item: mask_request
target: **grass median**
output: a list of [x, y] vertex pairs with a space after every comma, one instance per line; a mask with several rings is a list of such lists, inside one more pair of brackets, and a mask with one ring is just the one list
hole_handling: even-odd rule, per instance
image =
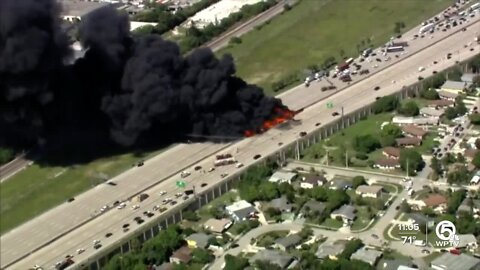
[[[342, 57], [357, 56], [362, 48], [378, 46], [386, 42], [394, 33], [395, 23], [403, 23], [404, 27], [402, 32], [412, 28], [452, 4], [452, 0], [387, 0], [301, 0], [294, 8], [275, 18], [241, 37], [242, 42], [228, 47], [219, 51], [218, 56], [227, 53], [232, 54], [236, 62], [238, 75], [252, 83], [262, 86], [268, 94], [273, 95], [271, 84], [292, 75], [303, 81], [303, 71], [312, 65], [321, 65], [328, 57], [334, 57], [338, 62]], [[293, 81], [289, 83], [298, 83], [298, 81]]]

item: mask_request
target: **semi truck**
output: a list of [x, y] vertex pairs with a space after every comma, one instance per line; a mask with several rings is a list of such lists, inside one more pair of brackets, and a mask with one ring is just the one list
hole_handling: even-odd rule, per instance
[[218, 166], [222, 166], [226, 165], [235, 164], [236, 162], [237, 161], [233, 158], [228, 158], [224, 159], [216, 160], [214, 162], [214, 165], [218, 167]]
[[402, 46], [389, 46], [391, 47], [387, 47], [386, 50], [387, 53], [393, 52], [397, 52], [405, 50], [404, 49], [404, 47]]
[[434, 23], [430, 23], [426, 25], [421, 27], [419, 30], [419, 34], [422, 34], [432, 30], [433, 28], [434, 30], [435, 25]]

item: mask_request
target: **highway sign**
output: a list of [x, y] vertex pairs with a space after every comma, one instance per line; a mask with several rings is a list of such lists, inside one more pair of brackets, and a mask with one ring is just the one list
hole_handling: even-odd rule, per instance
[[186, 186], [186, 182], [184, 181], [176, 181], [176, 186], [181, 188], [185, 188]]

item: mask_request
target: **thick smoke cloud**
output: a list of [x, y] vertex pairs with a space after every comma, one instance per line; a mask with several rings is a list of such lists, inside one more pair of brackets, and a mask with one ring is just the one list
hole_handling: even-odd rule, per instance
[[70, 54], [67, 36], [60, 30], [59, 15], [60, 8], [54, 0], [44, 0], [40, 1], [30, 0], [0, 0], [0, 123], [4, 129], [6, 125], [28, 132], [35, 131], [43, 126], [45, 109], [54, 99], [55, 77], [63, 67], [63, 62]]
[[[87, 50], [84, 57], [76, 61], [73, 66], [62, 66], [68, 54], [64, 36], [57, 25], [58, 9], [53, 1], [24, 0], [20, 1], [0, 0], [2, 12], [10, 14], [21, 8], [20, 19], [1, 16], [0, 75], [7, 83], [0, 84], [2, 92], [1, 107], [4, 102], [10, 111], [22, 112], [33, 101], [37, 103], [41, 123], [53, 120], [43, 114], [48, 104], [69, 113], [56, 113], [55, 123], [66, 125], [73, 122], [85, 125], [102, 123], [103, 128], [109, 130], [113, 140], [122, 145], [131, 145], [146, 137], [150, 138], [191, 134], [199, 135], [242, 136], [245, 130], [255, 130], [274, 115], [274, 108], [285, 108], [278, 99], [266, 97], [258, 87], [246, 83], [235, 75], [235, 66], [231, 57], [227, 55], [218, 60], [209, 49], [199, 49], [184, 57], [175, 43], [167, 41], [156, 35], [134, 37], [130, 35], [128, 18], [111, 8], [104, 8], [94, 11], [82, 20], [79, 31], [82, 45]], [[60, 73], [69, 74], [68, 79], [52, 85], [51, 78]], [[38, 42], [22, 42], [19, 48], [14, 44], [29, 38], [37, 38]], [[31, 121], [34, 117], [17, 112], [17, 120], [19, 115]], [[1, 117], [8, 120], [9, 113], [2, 110]], [[5, 52], [12, 54], [6, 58], [2, 57]], [[64, 119], [58, 120], [58, 114], [64, 115]], [[39, 20], [33, 13], [42, 15]], [[41, 33], [32, 36], [31, 31]]]

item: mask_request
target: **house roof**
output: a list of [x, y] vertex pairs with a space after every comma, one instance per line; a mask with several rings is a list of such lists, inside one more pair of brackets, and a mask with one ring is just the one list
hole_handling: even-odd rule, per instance
[[[445, 113], [445, 110], [443, 109], [437, 109], [428, 107], [424, 107], [420, 109], [420, 114], [424, 114], [436, 117], [440, 117], [441, 116]], [[445, 100], [448, 101], [450, 100]]]
[[243, 200], [241, 201], [239, 201], [231, 205], [226, 207], [226, 210], [230, 212], [235, 214], [239, 219], [242, 219], [247, 217], [252, 213], [257, 212], [257, 210], [249, 203]]
[[429, 221], [428, 216], [427, 218], [424, 214], [418, 213], [411, 213], [409, 216], [414, 222], [420, 225], [424, 225]]
[[309, 201], [305, 203], [302, 209], [304, 209], [308, 206], [310, 210], [310, 212], [314, 212], [317, 211], [320, 213], [321, 213], [325, 210], [326, 206], [326, 204], [325, 203], [314, 200], [309, 200]]
[[390, 156], [399, 157], [400, 157], [400, 150], [399, 148], [391, 147], [384, 147], [382, 151], [386, 154]]
[[335, 256], [341, 253], [342, 253], [345, 248], [345, 242], [339, 242], [335, 243], [329, 242], [325, 242], [319, 246], [315, 254], [318, 258], [322, 259], [327, 257], [330, 256]]
[[392, 167], [399, 166], [400, 164], [399, 160], [395, 159], [385, 158], [381, 158], [375, 162], [376, 165], [384, 167]]
[[441, 87], [441, 89], [449, 89], [462, 91], [465, 87], [466, 89], [466, 83], [462, 81], [455, 81], [447, 80]]
[[266, 250], [261, 250], [257, 252], [254, 256], [250, 258], [249, 262], [252, 264], [257, 261], [266, 261], [279, 266], [283, 269], [287, 267], [292, 261], [294, 258], [290, 255], [276, 250], [272, 250], [264, 249]]
[[441, 99], [437, 100], [432, 100], [428, 102], [428, 106], [430, 106], [437, 107], [435, 106], [443, 107], [450, 106], [454, 105], [454, 101], [448, 100]]
[[440, 266], [444, 269], [453, 270], [469, 270], [476, 266], [480, 265], [480, 259], [478, 259], [463, 253], [459, 255], [455, 255], [447, 252], [438, 257], [431, 262], [431, 266]]
[[286, 197], [287, 196], [282, 196], [279, 198], [274, 199], [269, 203], [270, 207], [275, 208], [282, 210], [291, 210], [293, 206], [288, 201]]
[[310, 183], [317, 186], [318, 182], [325, 182], [327, 181], [325, 177], [322, 175], [308, 175], [310, 176], [306, 176], [304, 182]]
[[366, 247], [362, 247], [362, 248], [358, 250], [353, 254], [352, 253], [351, 259], [354, 259], [363, 261], [369, 263], [370, 265], [374, 265], [376, 263], [377, 259], [381, 257], [383, 252], [372, 249], [367, 249]]
[[408, 134], [416, 136], [423, 136], [428, 133], [424, 130], [423, 129], [418, 127], [414, 125], [406, 125], [401, 127], [402, 131]]
[[292, 234], [287, 236], [276, 240], [275, 242], [276, 244], [285, 247], [283, 248], [288, 248], [296, 245], [300, 243], [303, 239], [297, 234]]
[[339, 215], [350, 220], [354, 220], [356, 216], [354, 207], [350, 205], [342, 205], [340, 208], [332, 212], [333, 215]]
[[[413, 263], [411, 261], [401, 260], [396, 259], [394, 260], [384, 260], [382, 264], [381, 265], [379, 264], [377, 269], [382, 270], [398, 270], [402, 269], [404, 270], [408, 270], [412, 269], [413, 270], [417, 270], [417, 268], [411, 268], [412, 265], [413, 267]], [[401, 266], [406, 267], [404, 268], [400, 268]]]
[[232, 223], [231, 220], [227, 219], [217, 219], [211, 218], [204, 223], [204, 227], [210, 231], [220, 233], [224, 231], [228, 225]]
[[464, 152], [464, 156], [470, 158], [474, 158], [475, 156], [480, 150], [476, 149], [466, 149]]
[[472, 234], [460, 234], [456, 235], [458, 236], [459, 243], [457, 247], [461, 248], [465, 247], [470, 244], [475, 243], [477, 243], [477, 241], [476, 237]]
[[187, 263], [191, 261], [192, 257], [192, 251], [187, 247], [189, 246], [182, 246], [182, 247], [173, 252], [173, 253], [171, 256], [171, 258], [175, 258], [182, 262]]
[[61, 0], [62, 10], [62, 16], [69, 16], [82, 17], [95, 10], [106, 6], [110, 4], [102, 2], [92, 2], [73, 0], [63, 0], [62, 2]]
[[426, 125], [434, 125], [438, 124], [439, 120], [438, 117], [408, 117], [400, 116], [396, 116], [392, 118], [392, 123], [401, 125], [403, 124], [407, 124]]
[[192, 241], [196, 242], [197, 247], [204, 248], [208, 246], [208, 240], [213, 237], [204, 233], [194, 233], [185, 238], [188, 241]]
[[440, 194], [430, 194], [428, 197], [423, 200], [426, 205], [426, 206], [433, 207], [439, 206], [439, 205], [447, 203], [447, 198], [444, 196]]
[[455, 99], [458, 95], [458, 94], [446, 91], [439, 91], [438, 94], [440, 97], [447, 98]]
[[376, 194], [381, 191], [382, 191], [383, 187], [382, 186], [372, 185], [371, 186], [365, 185], [361, 185], [357, 187], [356, 191], [362, 193]]
[[296, 173], [280, 171], [276, 171], [270, 178], [269, 181], [272, 182], [278, 182], [291, 181], [295, 178], [297, 174]]
[[419, 145], [422, 141], [421, 139], [414, 137], [407, 137], [405, 138], [400, 138], [396, 139], [396, 141], [397, 145], [401, 146], [412, 145]]
[[165, 262], [165, 263], [160, 264], [162, 265], [156, 266], [153, 268], [156, 270], [169, 270], [173, 269], [173, 264]]
[[472, 83], [474, 77], [479, 76], [479, 75], [472, 73], [464, 73], [461, 78], [461, 79], [463, 82]]

